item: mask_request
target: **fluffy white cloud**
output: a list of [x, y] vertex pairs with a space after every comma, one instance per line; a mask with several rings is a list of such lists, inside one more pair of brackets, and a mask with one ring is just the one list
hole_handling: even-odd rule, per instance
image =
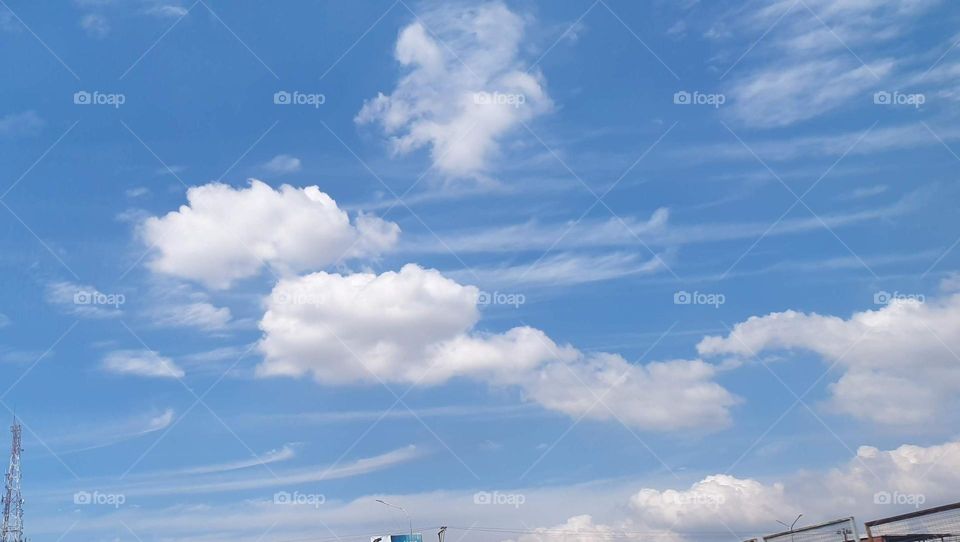
[[[710, 475], [684, 489], [666, 489], [644, 488], [630, 497], [630, 515], [619, 524], [624, 533], [639, 532], [651, 535], [671, 532], [677, 539], [696, 540], [701, 533], [730, 531], [742, 539], [779, 530], [776, 519], [793, 517], [802, 512], [810, 524], [852, 514], [860, 521], [893, 515], [917, 508], [906, 497], [931, 506], [955, 500], [955, 487], [960, 481], [960, 441], [927, 447], [904, 445], [889, 451], [863, 445], [848, 462], [829, 470], [786, 473], [782, 482], [768, 482], [722, 474]], [[904, 496], [903, 502], [883, 503], [885, 494]], [[571, 518], [572, 525], [591, 525], [582, 518]]]
[[468, 177], [480, 175], [488, 169], [490, 160], [498, 151], [500, 141], [507, 133], [552, 107], [540, 74], [527, 72], [519, 54], [520, 44], [524, 34], [524, 20], [499, 1], [477, 6], [447, 5], [422, 13], [416, 22], [403, 29], [396, 44], [395, 57], [408, 71], [389, 95], [381, 94], [366, 102], [355, 120], [361, 124], [378, 122], [389, 136], [394, 153], [406, 153], [429, 145], [434, 166], [447, 177]]
[[788, 311], [751, 318], [736, 325], [727, 337], [707, 337], [698, 344], [700, 355], [733, 355], [739, 357], [750, 357], [769, 351], [800, 349], [814, 352], [828, 362], [844, 369], [843, 375], [830, 386], [832, 394], [831, 403], [836, 409], [859, 418], [885, 424], [915, 424], [952, 415], [958, 405], [956, 390], [960, 388], [960, 360], [955, 352], [960, 352], [960, 293], [938, 299], [928, 299], [924, 303], [899, 298], [878, 309], [855, 313], [849, 319]]
[[877, 495], [887, 493], [914, 496], [927, 503], [942, 503], [954, 497], [949, 490], [960, 478], [956, 470], [960, 455], [960, 442], [925, 448], [907, 445], [884, 452], [871, 447], [861, 447], [856, 456], [846, 464], [828, 471], [802, 472], [788, 475], [785, 483], [777, 482], [769, 483], [722, 474], [708, 476], [684, 490], [644, 488], [630, 498], [632, 524], [650, 532], [671, 531], [680, 539], [696, 540], [698, 532], [732, 532], [743, 538], [766, 534], [779, 530], [776, 519], [793, 517], [802, 511], [810, 524], [851, 514], [861, 521], [870, 518], [887, 516], [905, 511], [904, 503], [898, 507], [878, 502]]
[[144, 242], [155, 249], [155, 255], [148, 264], [153, 271], [197, 281], [213, 288], [227, 288], [236, 280], [257, 275], [266, 264], [281, 273], [321, 268], [347, 258], [374, 257], [394, 245], [399, 233], [398, 225], [362, 213], [351, 222], [347, 213], [340, 209], [334, 200], [314, 186], [299, 189], [285, 184], [276, 190], [261, 181], [253, 180], [248, 188], [237, 189], [217, 183], [190, 188], [187, 193], [188, 204], [162, 217], [151, 217], [142, 223], [141, 232]]
[[546, 365], [522, 383], [527, 396], [546, 407], [575, 417], [584, 416], [595, 419], [619, 421], [628, 425], [653, 430], [668, 431], [689, 428], [720, 429], [730, 424], [730, 408], [738, 403], [738, 399], [714, 380], [718, 371], [716, 367], [699, 360], [676, 360], [664, 362], [652, 362], [645, 365], [632, 364], [616, 353], [579, 354], [575, 362], [555, 362]]
[[379, 275], [360, 273], [346, 276], [321, 272], [294, 279], [281, 280], [270, 295], [267, 311], [260, 325], [265, 334], [260, 346], [266, 357], [258, 372], [265, 376], [281, 375], [296, 376], [310, 373], [321, 382], [391, 381], [432, 384], [443, 382], [456, 375], [505, 373], [501, 378], [508, 378], [513, 371], [527, 371], [551, 358], [558, 348], [540, 332], [529, 328], [517, 328], [501, 335], [468, 334], [481, 316], [476, 305], [479, 292], [475, 287], [461, 285], [435, 271], [408, 264], [398, 272], [386, 272]]
[[644, 488], [630, 498], [630, 506], [641, 523], [662, 528], [707, 529], [722, 524], [744, 526], [761, 526], [770, 524], [773, 518], [794, 514], [792, 505], [786, 501], [784, 487], [781, 483], [767, 485], [755, 480], [737, 478], [729, 475], [719, 474], [709, 476], [695, 483], [688, 489], [675, 490], [671, 489], [661, 490]]
[[119, 350], [107, 354], [103, 359], [101, 365], [102, 369], [111, 373], [123, 375], [129, 375], [153, 378], [181, 378], [185, 376], [185, 372], [169, 358], [165, 357], [154, 351], [148, 350]]
[[540, 330], [520, 326], [501, 333], [480, 332], [474, 328], [480, 316], [477, 306], [479, 291], [473, 286], [464, 286], [434, 271], [410, 264], [395, 273], [341, 275], [322, 272], [279, 281], [268, 299], [268, 309], [260, 324], [264, 334], [259, 346], [265, 357], [257, 372], [262, 376], [299, 376], [309, 374], [322, 383], [370, 383], [378, 381], [433, 385], [463, 376], [496, 386], [517, 386], [526, 397], [550, 409], [576, 417], [619, 420], [636, 427], [653, 430], [721, 427], [729, 423], [729, 409], [738, 399], [713, 381], [717, 368], [701, 361], [676, 361], [635, 365], [614, 354], [585, 354], [570, 346], [556, 344]]
[[834, 496], [820, 505], [824, 511], [841, 506], [858, 508], [863, 511], [862, 515], [890, 515], [890, 506], [899, 504], [902, 509], [911, 505], [905, 502], [889, 504], [877, 501], [876, 494], [883, 493], [920, 496], [929, 505], [956, 500], [956, 488], [960, 481], [960, 441], [952, 441], [927, 447], [906, 444], [891, 450], [881, 450], [872, 446], [861, 446], [857, 451], [856, 456], [843, 467], [832, 470], [823, 478], [807, 474], [802, 477], [799, 485], [802, 492], [801, 499], [808, 500], [816, 499], [816, 493]]
[[594, 542], [602, 540], [653, 540], [657, 542], [663, 542], [671, 539], [660, 536], [652, 536], [646, 533], [642, 535], [627, 532], [622, 528], [615, 528], [607, 525], [595, 523], [593, 517], [585, 514], [569, 518], [565, 523], [548, 528], [537, 528], [530, 534], [524, 534], [518, 538], [516, 542]]

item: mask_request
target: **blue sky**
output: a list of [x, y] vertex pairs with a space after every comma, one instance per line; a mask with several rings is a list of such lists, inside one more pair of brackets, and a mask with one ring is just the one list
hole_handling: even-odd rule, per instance
[[0, 313], [1, 414], [16, 410], [25, 427], [26, 530], [33, 540], [241, 540], [348, 539], [406, 529], [404, 514], [374, 502], [377, 497], [405, 507], [423, 532], [446, 523], [457, 540], [641, 537], [745, 539], [804, 513], [807, 522], [855, 513], [860, 521], [957, 499], [960, 306], [956, 217], [960, 94], [960, 11], [947, 1], [618, 2], [365, 3], [73, 0], [53, 9], [35, 2], [0, 1], [0, 53], [5, 71], [0, 110], [2, 286]]

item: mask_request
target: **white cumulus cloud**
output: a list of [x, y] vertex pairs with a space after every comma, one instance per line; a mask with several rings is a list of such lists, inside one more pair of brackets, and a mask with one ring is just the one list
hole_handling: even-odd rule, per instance
[[190, 188], [187, 193], [188, 204], [161, 217], [150, 217], [142, 223], [141, 232], [144, 241], [156, 252], [148, 264], [153, 271], [202, 283], [211, 288], [227, 288], [236, 280], [257, 275], [267, 264], [280, 274], [322, 268], [344, 259], [376, 256], [394, 245], [399, 234], [399, 226], [362, 213], [352, 220], [330, 197], [316, 186], [301, 188], [285, 185], [276, 190], [259, 180], [251, 180], [250, 187], [237, 189], [224, 184], [215, 183]]
[[[268, 309], [260, 325], [265, 334], [260, 346], [267, 358], [258, 371], [263, 376], [281, 375], [297, 376], [309, 373], [322, 382], [376, 382], [376, 377], [390, 381], [440, 383], [456, 375], [494, 373], [509, 367], [513, 370], [527, 370], [552, 357], [557, 346], [535, 329], [519, 328], [502, 335], [468, 334], [481, 316], [476, 305], [479, 292], [475, 287], [461, 285], [435, 271], [410, 264], [398, 271], [380, 274], [358, 273], [347, 276], [322, 272], [279, 282], [268, 299]], [[508, 352], [519, 356], [505, 359]]]
[[410, 264], [395, 272], [342, 275], [323, 272], [279, 281], [267, 301], [267, 311], [259, 325], [265, 334], [259, 345], [265, 359], [257, 369], [260, 376], [311, 376], [323, 384], [398, 382], [433, 386], [461, 376], [496, 386], [516, 387], [527, 398], [553, 411], [595, 419], [617, 419], [636, 427], [653, 430], [723, 427], [729, 423], [729, 410], [738, 399], [713, 380], [717, 368], [700, 360], [682, 360], [636, 365], [615, 354], [586, 354], [568, 345], [558, 345], [541, 331], [524, 325], [498, 334], [474, 329], [480, 316], [477, 306], [479, 292], [475, 287], [461, 285], [435, 271]]
[[367, 100], [355, 119], [358, 124], [378, 123], [389, 137], [393, 152], [401, 154], [429, 146], [434, 167], [448, 178], [478, 177], [489, 169], [491, 159], [498, 153], [500, 141], [511, 131], [533, 118], [551, 109], [552, 103], [546, 92], [543, 79], [538, 72], [527, 72], [525, 64], [519, 56], [525, 21], [499, 1], [470, 7], [457, 4], [440, 7], [421, 14], [418, 20], [401, 31], [395, 49], [396, 60], [407, 69], [393, 91]]
[[[719, 474], [709, 475], [685, 488], [642, 488], [629, 498], [629, 511], [620, 519], [605, 525], [596, 525], [589, 516], [573, 516], [564, 525], [534, 530], [540, 538], [530, 535], [520, 538], [521, 542], [540, 540], [597, 540], [618, 537], [683, 541], [702, 539], [710, 533], [724, 533], [742, 540], [783, 530], [776, 521], [803, 513], [802, 526], [851, 515], [857, 519], [861, 530], [863, 521], [916, 510], [919, 505], [934, 506], [956, 500], [955, 487], [960, 481], [960, 442], [953, 441], [927, 447], [906, 444], [892, 450], [883, 450], [870, 446], [861, 446], [854, 457], [831, 469], [782, 473], [782, 481], [770, 481]], [[896, 501], [885, 502], [884, 497], [898, 495]]]
[[[906, 299], [895, 299], [881, 308], [854, 313], [850, 318], [788, 311], [753, 317], [734, 326], [732, 332], [725, 337], [716, 336], [704, 338], [697, 347], [702, 356], [730, 355], [747, 358], [770, 351], [805, 350], [816, 354], [829, 364], [835, 364], [844, 370], [842, 376], [830, 385], [832, 406], [844, 413], [877, 423], [903, 425], [924, 423], [951, 415], [958, 405], [956, 390], [960, 388], [960, 362], [955, 353], [960, 351], [960, 293], [938, 299], [929, 299], [924, 302]], [[884, 299], [884, 293], [878, 293], [878, 298]]]
[[630, 498], [631, 508], [639, 520], [646, 525], [668, 528], [682, 526], [686, 529], [705, 529], [722, 523], [739, 526], [760, 526], [771, 523], [771, 519], [792, 514], [793, 507], [785, 500], [785, 489], [782, 483], [765, 484], [755, 480], [738, 478], [723, 474], [709, 476], [695, 483], [688, 489], [671, 489], [659, 490], [645, 487]]
[[616, 527], [595, 522], [591, 515], [584, 514], [569, 518], [566, 522], [552, 527], [534, 529], [532, 533], [521, 535], [516, 542], [595, 542], [605, 540], [649, 540], [657, 542], [665, 542], [673, 538], [660, 536], [652, 536], [647, 533], [631, 533], [622, 527], [630, 528], [630, 523]]

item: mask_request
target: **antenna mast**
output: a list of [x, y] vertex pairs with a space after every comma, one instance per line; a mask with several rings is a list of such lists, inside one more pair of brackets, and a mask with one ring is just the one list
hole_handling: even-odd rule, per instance
[[22, 428], [15, 418], [11, 427], [12, 437], [12, 445], [9, 465], [5, 479], [5, 492], [2, 499], [3, 512], [2, 529], [0, 533], [0, 542], [27, 542], [23, 535], [23, 500], [21, 490], [21, 454], [22, 450], [21, 439]]

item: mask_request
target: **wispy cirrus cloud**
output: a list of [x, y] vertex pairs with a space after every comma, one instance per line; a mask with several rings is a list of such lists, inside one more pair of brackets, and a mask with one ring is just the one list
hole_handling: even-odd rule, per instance
[[925, 147], [942, 147], [943, 142], [953, 142], [960, 139], [960, 130], [950, 125], [931, 124], [925, 125], [917, 121], [889, 126], [878, 126], [871, 130], [866, 126], [858, 130], [835, 131], [828, 134], [791, 136], [754, 140], [750, 138], [745, 139], [746, 146], [732, 138], [731, 142], [697, 145], [695, 154], [688, 149], [676, 152], [688, 159], [705, 162], [736, 160], [756, 162], [758, 155], [762, 160], [773, 162], [807, 159], [821, 159], [836, 158], [844, 155], [855, 156], [875, 155], [880, 153], [902, 151]]
[[261, 166], [264, 171], [274, 174], [285, 174], [299, 172], [302, 168], [302, 164], [300, 159], [288, 154], [280, 154], [275, 156]]
[[10, 113], [0, 117], [0, 137], [7, 138], [11, 138], [21, 136], [33, 136], [39, 134], [46, 123], [35, 111], [29, 110], [18, 113]]
[[216, 474], [237, 471], [284, 462], [294, 459], [297, 455], [296, 446], [291, 444], [286, 444], [281, 447], [256, 456], [252, 458], [236, 460], [157, 471], [150, 471], [136, 474], [131, 476], [132, 479], [154, 478], [168, 480], [175, 477], [189, 477], [203, 475]]
[[292, 449], [288, 448], [255, 459], [189, 467], [179, 471], [144, 473], [127, 484], [110, 484], [111, 480], [105, 480], [104, 490], [121, 492], [127, 496], [151, 497], [169, 495], [208, 494], [247, 491], [269, 488], [287, 488], [327, 481], [354, 477], [384, 470], [419, 459], [428, 452], [410, 445], [375, 455], [324, 466], [320, 465], [290, 469], [271, 469], [265, 472], [254, 467], [279, 463], [292, 458]]
[[545, 223], [533, 222], [449, 232], [441, 235], [442, 242], [427, 236], [412, 236], [401, 243], [399, 250], [410, 254], [425, 254], [442, 253], [452, 250], [459, 254], [478, 254], [515, 253], [528, 251], [540, 254], [547, 250], [566, 251], [630, 246], [677, 247], [686, 245], [754, 239], [761, 235], [774, 237], [822, 230], [825, 224], [832, 228], [886, 219], [906, 214], [920, 208], [927, 194], [924, 190], [904, 196], [888, 205], [861, 209], [818, 213], [819, 217], [786, 218], [773, 225], [768, 221], [742, 222], [671, 222], [668, 209], [658, 209], [648, 221], [628, 216], [605, 219], [586, 219], [576, 223], [564, 222]]
[[155, 309], [152, 313], [154, 324], [163, 327], [193, 328], [210, 331], [226, 330], [230, 325], [232, 320], [231, 310], [225, 307], [217, 307], [208, 302], [201, 301], [161, 306]]
[[65, 281], [53, 281], [46, 285], [45, 298], [48, 303], [69, 314], [85, 318], [114, 318], [120, 316], [124, 313], [121, 309], [127, 301], [124, 293], [105, 293], [92, 286]]
[[56, 449], [58, 454], [63, 455], [97, 450], [148, 435], [168, 428], [174, 422], [175, 412], [171, 407], [159, 412], [152, 412], [128, 416], [118, 420], [108, 421], [92, 426], [71, 427], [67, 433], [62, 431], [57, 437], [46, 441], [50, 446]]
[[453, 277], [467, 281], [473, 280], [486, 287], [528, 287], [545, 286], [554, 287], [569, 286], [630, 276], [650, 275], [665, 269], [665, 257], [658, 256], [645, 259], [636, 253], [628, 252], [611, 252], [598, 254], [588, 253], [561, 253], [547, 256], [539, 260], [517, 264], [505, 265], [488, 265], [472, 266], [469, 270], [447, 273]]
[[109, 353], [102, 358], [100, 365], [101, 369], [106, 372], [118, 375], [143, 377], [148, 378], [167, 378], [176, 379], [185, 377], [185, 372], [171, 359], [151, 350], [118, 350]]
[[730, 99], [729, 114], [739, 122], [750, 127], [767, 128], [789, 126], [837, 110], [858, 100], [868, 104], [873, 90], [895, 79], [905, 68], [896, 48], [898, 38], [913, 30], [918, 19], [938, 4], [937, 0], [896, 0], [889, 2], [832, 2], [825, 0], [779, 0], [775, 2], [756, 2], [748, 9], [730, 14], [723, 26], [733, 32], [756, 41], [722, 72], [726, 81], [725, 92]]

